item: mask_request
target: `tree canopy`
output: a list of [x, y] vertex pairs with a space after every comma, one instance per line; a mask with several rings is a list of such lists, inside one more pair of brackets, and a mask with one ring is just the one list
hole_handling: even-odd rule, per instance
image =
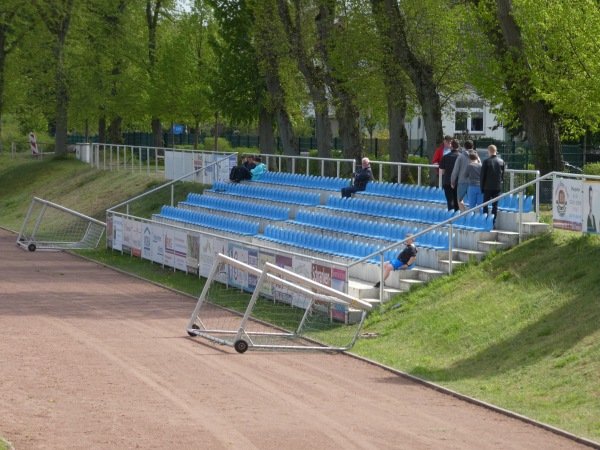
[[442, 112], [450, 101], [471, 92], [495, 105], [500, 125], [515, 132], [524, 130], [542, 171], [562, 167], [561, 141], [599, 130], [600, 118], [600, 35], [600, 9], [596, 0], [463, 0], [133, 0], [4, 0], [0, 6], [0, 150], [2, 146], [2, 116], [16, 117], [22, 131], [47, 130], [56, 136], [57, 152], [66, 151], [66, 133], [91, 129], [107, 140], [118, 141], [123, 130], [153, 130], [158, 145], [163, 130], [173, 123], [185, 123], [198, 132], [204, 122], [210, 122], [217, 111], [230, 126], [259, 127], [265, 140], [270, 140], [275, 126], [287, 153], [298, 153], [295, 132], [313, 123], [319, 156], [330, 157], [333, 137], [332, 120], [336, 120], [347, 156], [360, 157], [362, 138], [377, 129], [389, 132], [391, 160], [405, 160], [408, 148], [405, 121], [417, 115], [423, 116], [430, 151], [442, 140]]

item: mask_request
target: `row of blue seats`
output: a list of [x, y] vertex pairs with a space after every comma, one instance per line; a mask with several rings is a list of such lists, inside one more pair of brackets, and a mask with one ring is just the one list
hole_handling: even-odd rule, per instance
[[[326, 205], [317, 207], [326, 209], [344, 211], [360, 214], [406, 221], [428, 224], [436, 224], [449, 219], [456, 215], [460, 214], [460, 212], [450, 211], [436, 207], [419, 206], [358, 198], [345, 198], [334, 196], [330, 196], [327, 200]], [[467, 229], [481, 231], [490, 231], [493, 227], [493, 221], [486, 215], [479, 213], [472, 213], [460, 219], [454, 225], [459, 228], [463, 227]]]
[[308, 226], [320, 229], [366, 237], [385, 240], [396, 241], [403, 239], [407, 233], [414, 234], [420, 230], [416, 227], [404, 226], [387, 222], [378, 222], [366, 219], [358, 219], [354, 217], [347, 217], [330, 214], [326, 214], [304, 210], [299, 210], [296, 214], [295, 220], [290, 222], [304, 226]]
[[[290, 245], [296, 247], [352, 259], [359, 259], [363, 257], [376, 252], [382, 248], [380, 245], [369, 244], [359, 241], [355, 241], [296, 230], [287, 229], [280, 227], [270, 225], [265, 228], [263, 235], [257, 237], [276, 243]], [[375, 257], [372, 262], [378, 262]]]
[[320, 204], [320, 194], [314, 192], [273, 188], [261, 186], [254, 184], [237, 183], [215, 182], [211, 191], [247, 197], [294, 204], [305, 206], [314, 206]]
[[[515, 194], [509, 194], [511, 195], [501, 198], [498, 204], [499, 209], [511, 212], [519, 212], [519, 195]], [[532, 195], [524, 197], [523, 202], [523, 212], [527, 213], [533, 211], [533, 201], [534, 197]]]
[[342, 187], [350, 186], [350, 180], [334, 177], [328, 177], [309, 175], [294, 174], [279, 172], [267, 172], [257, 181], [262, 182], [278, 184], [299, 187], [326, 190], [331, 190], [340, 191]]
[[290, 211], [290, 208], [254, 203], [247, 201], [233, 200], [228, 198], [212, 196], [208, 196], [192, 193], [188, 194], [186, 202], [180, 202], [181, 205], [213, 209], [255, 217], [272, 220], [288, 220]]
[[[290, 222], [321, 229], [378, 239], [393, 241], [399, 241], [405, 238], [407, 234], [415, 234], [423, 228], [406, 226], [384, 222], [377, 222], [369, 220], [357, 219], [350, 217], [343, 217], [318, 213], [302, 210], [297, 213], [295, 220]], [[418, 244], [423, 247], [441, 250], [447, 250], [449, 246], [448, 232], [443, 230], [429, 232], [417, 238]]]
[[253, 236], [258, 234], [259, 223], [247, 220], [231, 218], [205, 213], [165, 205], [161, 209], [160, 214], [153, 214], [154, 217], [173, 220], [181, 222], [185, 224], [190, 224], [244, 235]]
[[[296, 230], [287, 229], [276, 226], [270, 225], [266, 227], [263, 235], [258, 237], [262, 239], [280, 244], [284, 244], [319, 252], [340, 256], [353, 259], [359, 259], [374, 253], [382, 249], [382, 245], [370, 244], [361, 241], [351, 240]], [[433, 231], [420, 236], [415, 240], [418, 247], [440, 250], [448, 250], [449, 246], [449, 233], [441, 231], [439, 232]], [[400, 249], [394, 249], [384, 253], [384, 261], [396, 258]], [[376, 256], [367, 261], [374, 263], [380, 263], [380, 258]]]
[[415, 201], [439, 203], [447, 203], [443, 189], [438, 187], [422, 186], [374, 181], [368, 183], [364, 192], [371, 195]]

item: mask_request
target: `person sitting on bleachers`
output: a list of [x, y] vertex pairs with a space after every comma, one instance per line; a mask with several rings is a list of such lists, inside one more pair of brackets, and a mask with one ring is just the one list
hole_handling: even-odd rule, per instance
[[252, 181], [256, 181], [260, 179], [262, 175], [263, 174], [267, 171], [267, 167], [266, 166], [262, 161], [261, 157], [257, 155], [254, 159], [254, 160], [257, 164], [254, 168], [250, 170], [251, 175], [251, 179]]
[[[418, 252], [416, 247], [414, 244], [416, 239], [412, 238], [413, 234], [409, 233], [406, 234], [406, 238], [410, 238], [406, 243], [405, 249], [398, 255], [397, 259], [385, 262], [383, 268], [383, 281], [385, 286], [385, 281], [389, 276], [392, 271], [399, 270], [410, 270], [415, 261]], [[378, 281], [374, 286], [374, 288], [380, 288], [380, 282]]]
[[372, 181], [373, 177], [369, 159], [365, 157], [361, 162], [362, 167], [353, 174], [354, 179], [353, 186], [345, 187], [341, 189], [341, 193], [342, 197], [351, 197], [353, 193], [365, 190], [368, 182]]
[[256, 168], [255, 158], [252, 155], [248, 156], [243, 155], [242, 160], [242, 164], [239, 166], [235, 166], [231, 169], [230, 174], [230, 181], [238, 183], [243, 180], [249, 180], [253, 177], [251, 171]]

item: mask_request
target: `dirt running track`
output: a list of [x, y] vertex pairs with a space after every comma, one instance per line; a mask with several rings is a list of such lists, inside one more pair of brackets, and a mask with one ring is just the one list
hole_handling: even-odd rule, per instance
[[15, 236], [0, 230], [0, 433], [18, 449], [180, 449], [191, 448], [216, 449], [390, 449], [488, 449], [562, 449], [579, 447], [574, 442], [537, 428], [441, 394], [376, 367], [340, 354], [248, 352], [242, 355], [227, 347], [216, 346], [188, 336], [185, 329], [195, 301], [65, 253], [27, 252], [16, 247]]

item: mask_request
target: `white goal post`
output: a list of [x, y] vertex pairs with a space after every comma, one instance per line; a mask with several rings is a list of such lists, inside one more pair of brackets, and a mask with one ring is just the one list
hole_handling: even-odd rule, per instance
[[17, 239], [17, 245], [30, 251], [41, 250], [59, 250], [96, 249], [106, 229], [106, 224], [100, 221], [46, 200], [34, 196]]
[[[241, 262], [222, 254], [218, 254], [188, 324], [187, 331], [190, 336], [201, 336], [214, 342], [234, 347], [238, 352], [242, 353], [249, 349], [343, 351], [353, 347], [367, 313], [371, 308], [370, 304], [266, 261], [262, 270]], [[236, 271], [236, 277], [248, 277], [250, 288], [241, 289], [227, 284], [231, 271]]]

